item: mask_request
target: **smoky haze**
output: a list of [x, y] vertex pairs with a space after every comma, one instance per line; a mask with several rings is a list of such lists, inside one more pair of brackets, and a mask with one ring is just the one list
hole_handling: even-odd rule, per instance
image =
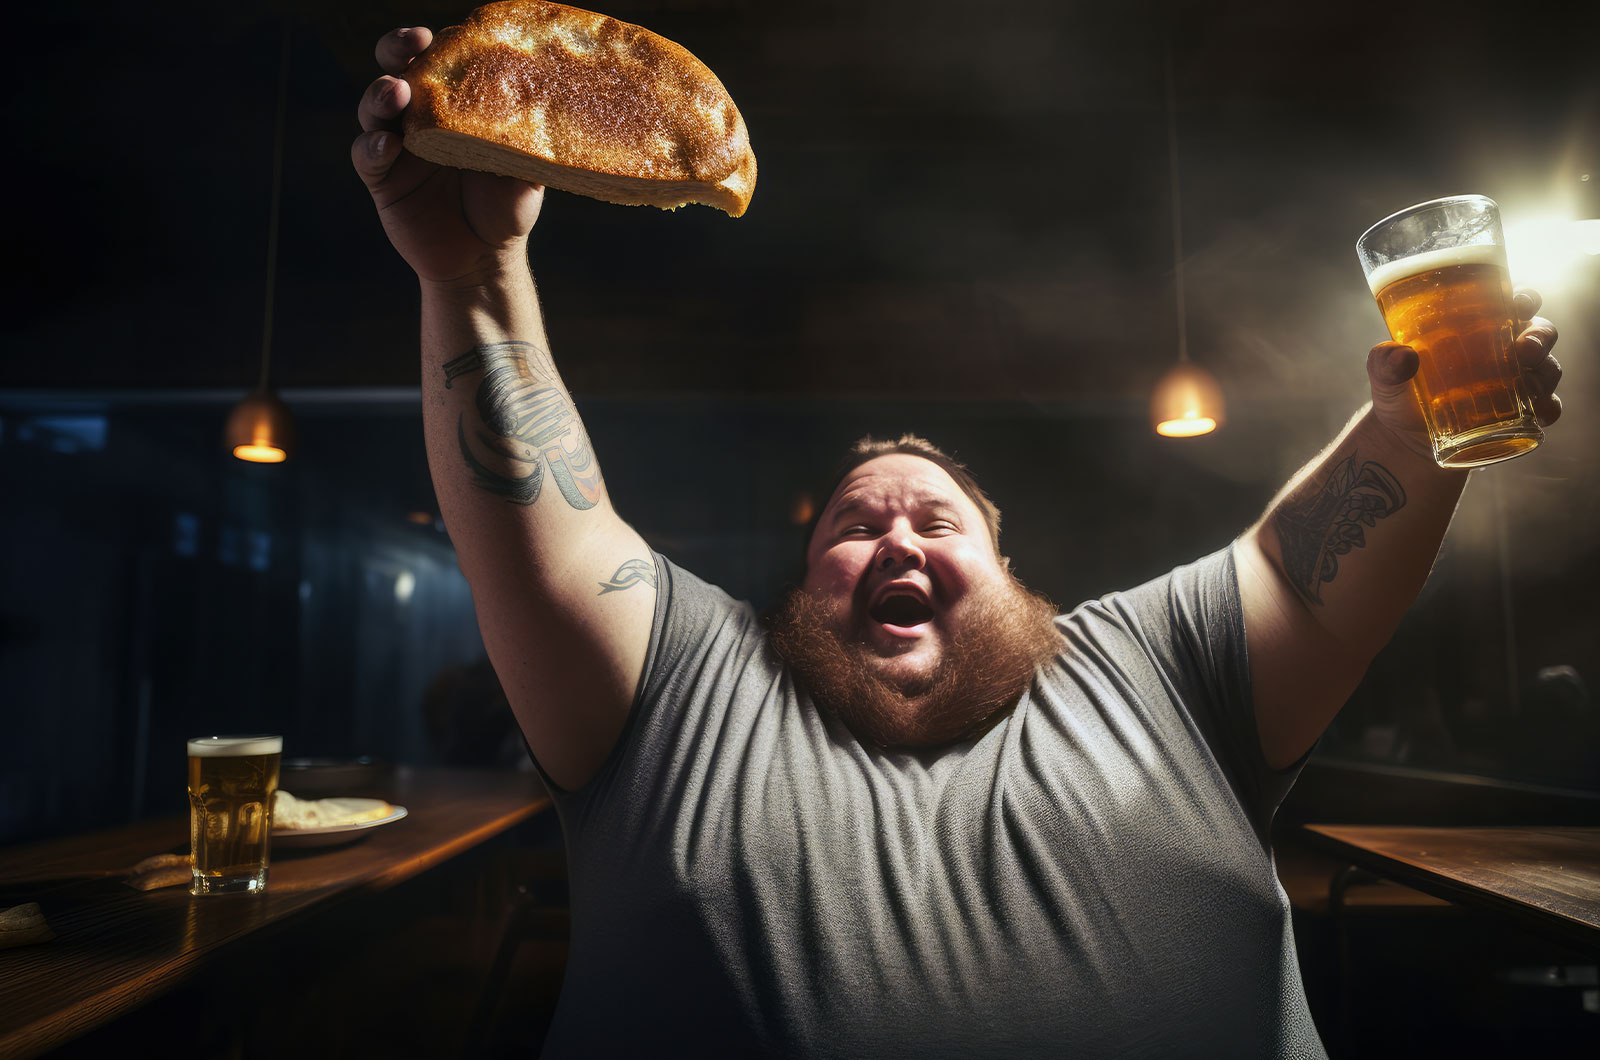
[[[1600, 75], [1590, 53], [1595, 18], [1556, 4], [1492, 5], [1175, 3], [907, 0], [817, 3], [657, 0], [601, 6], [686, 44], [721, 76], [744, 112], [761, 167], [751, 212], [736, 222], [701, 207], [663, 214], [551, 192], [532, 245], [552, 338], [574, 390], [589, 395], [683, 394], [1020, 401], [1082, 409], [1137, 408], [1175, 357], [1177, 341], [1165, 68], [1170, 53], [1176, 106], [1189, 353], [1216, 373], [1236, 411], [1297, 409], [1279, 452], [1222, 446], [1204, 456], [1220, 474], [1267, 481], [1305, 458], [1364, 398], [1363, 356], [1385, 334], [1354, 259], [1353, 238], [1375, 219], [1423, 198], [1474, 190], [1499, 199], [1510, 223], [1560, 204], [1576, 216], [1600, 217]], [[455, 22], [470, 3], [369, 1], [345, 6], [249, 2], [164, 26], [159, 48], [126, 46], [142, 22], [121, 5], [29, 10], [17, 31], [62, 44], [23, 51], [18, 82], [35, 88], [16, 130], [21, 188], [10, 222], [28, 265], [4, 297], [5, 387], [233, 387], [250, 381], [259, 343], [277, 53], [286, 22], [292, 39], [274, 371], [279, 386], [415, 385], [413, 280], [386, 244], [347, 162], [356, 97], [374, 74], [372, 40], [392, 25]], [[1562, 330], [1569, 415], [1536, 466], [1559, 483], [1582, 473], [1596, 447], [1593, 423], [1596, 260], [1590, 257], [1547, 302]]]
[[[746, 400], [878, 414], [884, 408], [956, 407], [997, 409], [996, 446], [1081, 432], [1084, 501], [1039, 509], [1040, 526], [1079, 525], [1125, 501], [1111, 478], [1180, 492], [1191, 480], [1230, 487], [1234, 504], [1254, 510], [1365, 401], [1364, 355], [1385, 333], [1354, 256], [1354, 238], [1373, 221], [1419, 200], [1472, 191], [1498, 199], [1510, 224], [1556, 208], [1600, 218], [1600, 66], [1593, 61], [1596, 15], [1582, 5], [1186, 2], [622, 0], [597, 7], [682, 42], [720, 76], [744, 114], [761, 170], [750, 212], [736, 222], [700, 206], [669, 212], [622, 208], [552, 191], [531, 244], [554, 354], [580, 403], [684, 403], [721, 412]], [[10, 237], [23, 265], [3, 296], [4, 388], [243, 388], [254, 381], [260, 341], [278, 49], [286, 20], [293, 36], [273, 369], [280, 388], [416, 387], [416, 281], [387, 245], [348, 160], [358, 94], [375, 75], [372, 42], [392, 26], [456, 22], [471, 3], [366, 1], [335, 4], [242, 2], [150, 28], [148, 12], [114, 4], [34, 5], [15, 17], [14, 82], [28, 95], [14, 118]], [[1600, 258], [1588, 257], [1546, 293], [1546, 314], [1560, 325], [1566, 414], [1540, 453], [1477, 477], [1441, 559], [1440, 607], [1513, 615], [1516, 667], [1575, 665], [1600, 688], [1600, 629], [1586, 604], [1600, 594], [1599, 429]], [[1142, 421], [1150, 389], [1178, 354], [1164, 57], [1174, 72], [1189, 354], [1220, 378], [1231, 420], [1215, 437], [1155, 448]], [[1088, 556], [1040, 563], [1067, 595], [1107, 589], [1068, 568], [1110, 571], [1138, 537], [1153, 557], [1193, 555], [1160, 498], [1121, 513], [1132, 529], [1082, 545]], [[622, 414], [607, 456], [638, 441]]]
[[[1350, 250], [1356, 233], [1393, 209], [1436, 195], [1474, 189], [1498, 197], [1511, 213], [1564, 193], [1597, 217], [1596, 186], [1576, 179], [1594, 165], [1597, 76], [1569, 12], [1521, 5], [1527, 46], [1508, 43], [1501, 8], [1486, 4], [1410, 10], [1363, 2], [1310, 13], [1264, 3], [1087, 4], [1028, 0], [838, 3], [661, 0], [604, 7], [684, 43], [720, 75], [745, 113], [761, 168], [752, 211], [737, 223], [700, 207], [665, 215], [552, 193], [534, 240], [534, 261], [575, 385], [588, 392], [776, 393], [1133, 400], [1146, 393], [1176, 348], [1164, 57], [1170, 48], [1176, 90], [1191, 351], [1243, 399], [1312, 396], [1343, 404], [1361, 396], [1360, 356], [1380, 334]], [[64, 357], [21, 357], [8, 366], [7, 385], [233, 385], [239, 370], [219, 355], [218, 339], [248, 358], [259, 337], [277, 49], [286, 14], [293, 30], [278, 317], [282, 385], [410, 384], [414, 366], [389, 351], [412, 343], [408, 275], [384, 242], [347, 160], [356, 96], [373, 75], [372, 40], [393, 24], [453, 22], [470, 4], [365, 2], [351, 6], [248, 4], [165, 27], [163, 48], [186, 62], [156, 63], [126, 43], [133, 16], [107, 4], [98, 31], [19, 57], [38, 96], [18, 131], [29, 208], [12, 218], [33, 259], [0, 324], [11, 346], [50, 349], [65, 318], [103, 339]], [[25, 14], [40, 39], [59, 39], [60, 13]]]

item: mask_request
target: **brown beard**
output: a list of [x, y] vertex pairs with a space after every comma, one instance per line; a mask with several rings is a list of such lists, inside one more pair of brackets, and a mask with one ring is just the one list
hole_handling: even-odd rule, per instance
[[939, 746], [980, 735], [1016, 704], [1039, 664], [1054, 656], [1062, 644], [1054, 624], [1055, 608], [1047, 599], [1028, 590], [1009, 572], [1004, 582], [963, 600], [959, 632], [947, 643], [932, 675], [910, 687], [890, 682], [873, 670], [865, 642], [841, 637], [828, 605], [800, 589], [791, 591], [771, 620], [772, 644], [821, 707], [847, 725], [857, 737], [886, 748]]

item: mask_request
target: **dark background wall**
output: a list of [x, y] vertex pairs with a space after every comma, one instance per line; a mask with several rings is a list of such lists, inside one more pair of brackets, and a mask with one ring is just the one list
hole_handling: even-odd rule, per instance
[[[751, 212], [737, 221], [699, 207], [664, 213], [550, 193], [531, 249], [555, 353], [586, 418], [620, 508], [659, 549], [738, 594], [769, 602], [799, 548], [792, 510], [844, 443], [866, 431], [921, 430], [970, 460], [1006, 510], [1007, 546], [1024, 578], [1067, 607], [1225, 545], [1365, 399], [1364, 351], [1385, 336], [1352, 254], [1355, 234], [1385, 213], [1433, 196], [1479, 190], [1503, 204], [1518, 278], [1538, 281], [1560, 330], [1567, 414], [1540, 453], [1475, 477], [1425, 596], [1324, 743], [1323, 757], [1600, 790], [1596, 383], [1600, 257], [1537, 254], [1548, 217], [1600, 218], [1600, 78], [1592, 58], [1594, 18], [1562, 5], [1345, 4], [1323, 9], [1251, 3], [774, 3], [665, 0], [602, 7], [680, 41], [716, 70], [742, 108], [761, 167]], [[42, 8], [20, 15], [8, 228], [13, 273], [0, 298], [0, 842], [177, 808], [171, 780], [181, 738], [214, 728], [283, 730], [293, 754], [436, 760], [454, 751], [428, 724], [429, 687], [480, 656], [469, 598], [431, 501], [416, 409], [415, 283], [385, 242], [347, 156], [375, 37], [393, 25], [451, 23], [469, 4], [253, 3], [200, 9]], [[221, 418], [254, 379], [260, 343], [277, 65], [286, 26], [292, 40], [273, 366], [303, 433], [295, 461], [247, 468], [220, 451]], [[1222, 380], [1231, 420], [1215, 437], [1173, 442], [1150, 434], [1143, 403], [1177, 351], [1163, 54], [1170, 45], [1177, 91], [1190, 351]]]

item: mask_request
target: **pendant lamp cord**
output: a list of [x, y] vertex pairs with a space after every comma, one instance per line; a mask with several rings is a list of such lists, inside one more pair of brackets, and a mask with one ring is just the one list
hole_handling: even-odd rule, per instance
[[272, 185], [265, 287], [265, 302], [259, 390], [267, 389], [274, 316], [275, 288], [281, 206], [282, 177], [290, 51], [291, 29], [286, 19], [281, 49], [274, 139]]
[[1181, 206], [1176, 112], [1173, 64], [1169, 35], [1165, 48], [1165, 76], [1167, 123], [1171, 183], [1173, 256], [1179, 344], [1178, 345], [1179, 361], [1185, 364], [1188, 360], [1182, 242]]

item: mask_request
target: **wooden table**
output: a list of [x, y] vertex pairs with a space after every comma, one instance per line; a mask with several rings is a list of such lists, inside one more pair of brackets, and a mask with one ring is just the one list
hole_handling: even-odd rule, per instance
[[244, 940], [278, 930], [337, 902], [392, 887], [509, 829], [550, 806], [548, 794], [533, 774], [401, 767], [384, 788], [387, 799], [408, 809], [408, 817], [373, 829], [348, 845], [297, 850], [274, 849], [267, 894], [191, 897], [184, 886], [141, 892], [115, 878], [85, 879], [84, 874], [123, 868], [153, 854], [188, 850], [186, 818], [151, 820], [103, 832], [0, 850], [0, 908], [37, 900], [56, 937], [53, 941], [0, 951], [0, 1058], [36, 1056], [140, 1006], [192, 978]]
[[1306, 825], [1303, 832], [1313, 845], [1350, 863], [1448, 901], [1501, 913], [1540, 933], [1589, 952], [1600, 952], [1600, 827], [1434, 827]]

